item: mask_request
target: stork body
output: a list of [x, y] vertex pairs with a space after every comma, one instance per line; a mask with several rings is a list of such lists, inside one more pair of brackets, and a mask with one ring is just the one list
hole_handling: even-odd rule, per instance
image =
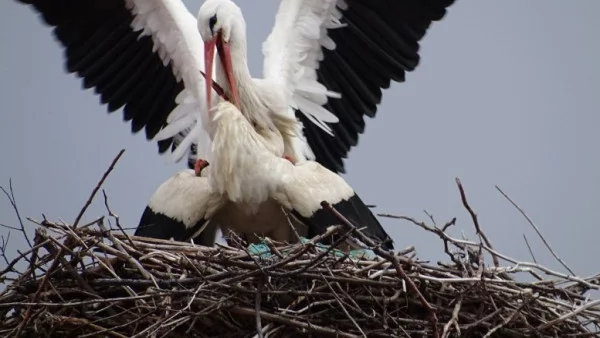
[[[228, 200], [227, 196], [212, 187], [208, 178], [208, 162], [202, 161], [203, 165], [195, 171], [187, 169], [179, 172], [161, 184], [151, 198], [141, 217], [138, 227], [135, 232], [136, 236], [185, 241], [193, 240], [195, 244], [210, 246], [214, 244], [218, 228], [227, 237], [233, 232], [250, 243], [258, 243], [261, 237], [268, 237], [280, 242], [298, 242], [298, 235], [307, 236], [307, 230], [305, 225], [294, 220], [289, 220], [279, 204], [272, 200], [257, 204], [245, 203], [238, 203]], [[291, 226], [297, 227], [294, 231]]]
[[[384, 89], [390, 86], [390, 81], [404, 81], [405, 73], [414, 69], [419, 64], [419, 43], [433, 21], [440, 20], [454, 0], [413, 0], [399, 1], [377, 0], [281, 0], [273, 29], [263, 46], [264, 61], [263, 78], [251, 78], [246, 61], [246, 28], [240, 10], [229, 0], [206, 0], [196, 19], [179, 0], [16, 0], [34, 6], [42, 15], [44, 21], [55, 28], [55, 36], [65, 49], [65, 64], [67, 71], [77, 73], [83, 80], [83, 88], [94, 88], [110, 113], [123, 107], [124, 120], [131, 121], [133, 133], [145, 129], [147, 138], [157, 140], [160, 154], [171, 150], [176, 161], [188, 154], [190, 169], [198, 157], [209, 160], [211, 126], [208, 116], [204, 77], [203, 40], [210, 41], [220, 33], [229, 45], [232, 63], [229, 71], [235, 79], [239, 94], [237, 105], [255, 127], [257, 133], [273, 144], [269, 147], [281, 149], [296, 160], [313, 159], [335, 172], [344, 172], [343, 159], [365, 128], [364, 116], [374, 117]], [[216, 67], [217, 82], [233, 97], [233, 90], [223, 65]]]
[[[268, 230], [283, 233], [293, 226], [301, 236], [312, 236], [324, 233], [328, 227], [341, 223], [329, 211], [322, 208], [321, 202], [326, 201], [359, 227], [366, 227], [365, 233], [383, 243], [384, 248], [393, 249], [392, 241], [369, 209], [342, 177], [314, 161], [306, 161], [295, 164], [275, 154], [264, 145], [264, 141], [245, 117], [233, 104], [226, 100], [218, 104], [214, 120], [216, 129], [213, 141], [213, 160], [208, 175], [211, 185], [231, 203], [235, 204], [244, 215], [259, 214], [278, 221], [269, 223], [275, 227]], [[234, 228], [234, 231], [247, 232], [247, 229]], [[287, 221], [280, 224], [280, 219]]]
[[[321, 202], [325, 200], [358, 227], [366, 227], [365, 234], [382, 243], [384, 248], [393, 249], [392, 241], [375, 217], [350, 186], [340, 176], [314, 161], [306, 161], [296, 164], [275, 154], [242, 113], [231, 102], [223, 101], [217, 105], [214, 119], [215, 129], [213, 144], [213, 162], [197, 176], [190, 170], [176, 175], [159, 187], [145, 211], [135, 235], [183, 240], [194, 239], [195, 243], [210, 245], [214, 243], [215, 227], [220, 227], [224, 234], [233, 232], [252, 243], [260, 242], [260, 237], [267, 237], [280, 242], [298, 242], [298, 236], [311, 237], [325, 233], [328, 227], [340, 223], [331, 212], [322, 208]], [[198, 230], [206, 224], [205, 232], [198, 234]], [[159, 203], [169, 197], [171, 203]], [[174, 231], [184, 236], [173, 236]], [[178, 211], [180, 206], [184, 207], [185, 211]], [[329, 243], [334, 239], [324, 239]], [[349, 242], [350, 248], [355, 245]]]

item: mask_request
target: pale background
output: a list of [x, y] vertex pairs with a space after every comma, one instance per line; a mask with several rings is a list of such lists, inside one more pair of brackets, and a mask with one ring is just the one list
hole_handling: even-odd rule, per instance
[[[470, 217], [462, 207], [454, 179], [460, 176], [485, 231], [499, 250], [520, 259], [530, 259], [521, 234], [526, 233], [540, 262], [560, 270], [520, 214], [493, 188], [496, 183], [514, 198], [541, 228], [550, 243], [578, 274], [588, 275], [599, 271], [600, 163], [598, 159], [600, 90], [600, 21], [596, 19], [600, 4], [597, 0], [506, 0], [500, 1], [458, 0], [443, 21], [434, 24], [422, 42], [420, 67], [403, 82], [386, 91], [376, 119], [368, 121], [366, 131], [347, 162], [347, 179], [367, 203], [378, 205], [376, 211], [407, 215], [426, 220], [425, 208], [441, 223], [458, 216], [458, 225], [454, 233], [460, 236], [461, 230], [474, 239]], [[43, 212], [47, 217], [72, 222], [106, 167], [121, 148], [127, 149], [123, 159], [105, 184], [113, 209], [121, 216], [123, 223], [134, 227], [156, 186], [186, 164], [172, 164], [157, 155], [155, 144], [146, 141], [143, 133], [133, 136], [118, 111], [109, 117], [91, 90], [80, 91], [80, 81], [63, 72], [62, 52], [47, 26], [43, 26], [30, 8], [9, 0], [0, 2], [0, 157], [0, 184], [6, 186], [12, 177], [21, 214], [40, 219]], [[249, 26], [249, 63], [253, 74], [260, 76], [262, 68], [261, 44], [271, 28], [278, 1], [239, 1]], [[415, 244], [420, 257], [433, 260], [445, 259], [438, 239], [405, 222], [380, 219], [399, 249]], [[0, 197], [0, 223], [14, 226], [18, 224], [8, 202]], [[100, 197], [85, 216], [84, 222], [106, 213]], [[11, 234], [10, 253], [26, 245], [18, 234]], [[201, 1], [185, 1], [195, 15]]]

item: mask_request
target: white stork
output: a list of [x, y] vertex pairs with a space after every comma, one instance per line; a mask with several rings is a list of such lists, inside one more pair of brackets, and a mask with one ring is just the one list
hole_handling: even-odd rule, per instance
[[[223, 101], [217, 105], [214, 119], [216, 126], [213, 142], [213, 161], [208, 169], [202, 171], [201, 177], [197, 177], [190, 171], [183, 175], [177, 175], [161, 185], [153, 197], [142, 218], [136, 235], [178, 239], [177, 234], [185, 235], [185, 239], [194, 238], [196, 243], [210, 243], [214, 238], [214, 229], [209, 227], [206, 235], [197, 235], [197, 229], [204, 224], [218, 224], [223, 232], [232, 231], [243, 236], [251, 243], [260, 240], [252, 235], [267, 236], [277, 241], [298, 241], [297, 235], [311, 237], [325, 233], [329, 226], [341, 223], [332, 213], [321, 206], [321, 201], [327, 201], [344, 216], [358, 227], [365, 227], [364, 233], [381, 243], [384, 248], [393, 249], [392, 241], [370, 210], [347, 183], [340, 176], [314, 161], [306, 161], [296, 164], [273, 153], [272, 149], [266, 146], [265, 141], [241, 112], [231, 102]], [[172, 193], [180, 188], [183, 179], [189, 182], [186, 187], [187, 193]], [[220, 196], [226, 203], [214, 203]], [[186, 202], [176, 203], [185, 197]], [[199, 188], [187, 189], [197, 184]], [[169, 199], [172, 203], [160, 203]], [[345, 242], [352, 247], [353, 242]], [[330, 243], [333, 239], [324, 239]], [[187, 206], [181, 211], [180, 206]]]
[[[264, 219], [280, 219], [283, 215], [291, 220], [293, 225], [301, 224], [305, 226], [309, 237], [324, 233], [329, 226], [341, 223], [330, 211], [323, 209], [321, 202], [326, 201], [357, 226], [366, 227], [365, 234], [381, 242], [384, 248], [393, 249], [392, 241], [370, 210], [343, 178], [315, 161], [305, 161], [297, 164], [284, 158], [265, 145], [265, 141], [235, 105], [228, 101], [223, 100], [218, 105], [213, 119], [216, 125], [212, 148], [213, 160], [209, 169], [208, 177], [213, 187], [235, 205], [242, 215], [250, 215], [262, 212], [269, 212]], [[243, 227], [229, 226], [234, 232], [252, 232], [241, 223]], [[279, 231], [283, 224], [273, 222], [271, 231]]]
[[[308, 232], [305, 225], [288, 219], [285, 214], [280, 213], [281, 207], [275, 203], [262, 203], [248, 213], [244, 206], [228, 199], [226, 195], [212, 185], [208, 178], [207, 161], [200, 159], [196, 163], [196, 170], [182, 170], [161, 184], [151, 198], [141, 217], [134, 235], [146, 237], [184, 241], [192, 240], [196, 244], [207, 246], [213, 246], [218, 228], [227, 237], [232, 231], [250, 243], [258, 243], [260, 239], [256, 236], [269, 237], [280, 242], [296, 242], [300, 239], [296, 235], [306, 236]], [[289, 223], [294, 225], [296, 232], [290, 228]], [[263, 138], [262, 145], [266, 144]]]
[[[159, 154], [171, 150], [176, 161], [188, 153], [188, 166], [192, 167], [198, 154], [205, 159], [208, 153], [206, 98], [203, 74], [204, 60], [201, 31], [209, 46], [229, 47], [232, 64], [217, 68], [217, 75], [231, 73], [239, 91], [238, 96], [230, 90], [236, 86], [221, 83], [260, 133], [272, 131], [282, 133], [288, 150], [297, 152], [298, 160], [311, 157], [334, 172], [344, 172], [343, 159], [365, 128], [364, 116], [374, 117], [384, 88], [389, 86], [391, 80], [404, 82], [405, 72], [414, 70], [419, 61], [419, 43], [432, 22], [441, 19], [454, 0], [281, 0], [274, 27], [263, 47], [265, 58], [263, 79], [251, 78], [245, 61], [246, 35], [244, 20], [236, 6], [229, 0], [207, 0], [197, 21], [180, 0], [17, 0], [34, 6], [46, 23], [54, 27], [55, 36], [65, 48], [66, 69], [82, 77], [84, 88], [94, 88], [110, 113], [124, 106], [124, 119], [132, 122], [132, 132], [145, 128], [147, 138], [158, 140]], [[304, 137], [288, 136], [288, 131], [303, 128]], [[291, 123], [294, 116], [301, 121], [301, 126]], [[222, 50], [223, 61], [227, 58], [227, 50]], [[280, 136], [270, 135], [273, 140], [279, 142]]]

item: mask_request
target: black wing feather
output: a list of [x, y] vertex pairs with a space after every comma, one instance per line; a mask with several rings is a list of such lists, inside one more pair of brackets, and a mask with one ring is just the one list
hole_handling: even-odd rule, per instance
[[[157, 53], [153, 52], [153, 41], [148, 35], [140, 37], [141, 31], [133, 31], [130, 25], [134, 17], [125, 4], [124, 0], [17, 0], [22, 3], [32, 5], [46, 24], [54, 28], [54, 35], [64, 49], [64, 64], [67, 72], [76, 74], [80, 77], [84, 88], [94, 88], [96, 94], [100, 94], [100, 103], [108, 105], [108, 112], [112, 112], [124, 106], [124, 120], [131, 121], [132, 132], [136, 133], [145, 128], [146, 139], [152, 139], [166, 124], [166, 118], [176, 105], [175, 98], [183, 89], [183, 83], [175, 78], [170, 63], [165, 66]], [[172, 148], [175, 139], [171, 138], [158, 142], [159, 154]]]
[[[371, 211], [364, 203], [357, 194], [355, 194], [347, 200], [345, 200], [331, 205], [334, 208], [356, 227], [362, 229], [362, 233], [374, 240], [376, 243], [380, 243], [382, 247], [387, 250], [394, 250], [393, 242]], [[310, 238], [325, 233], [328, 227], [335, 225], [340, 224], [340, 221], [332, 212], [321, 207], [309, 218], [301, 216], [298, 212], [293, 212], [293, 215], [308, 225], [308, 237]], [[335, 236], [331, 238], [326, 238], [321, 242], [324, 244], [331, 244], [336, 241], [337, 237]]]
[[[183, 222], [179, 221], [164, 214], [153, 210], [147, 206], [142, 215], [138, 226], [134, 234], [136, 236], [164, 239], [166, 240], [172, 238], [177, 241], [189, 241], [192, 236], [206, 224], [207, 220], [203, 219], [199, 220], [190, 228], [186, 228]], [[199, 245], [210, 246], [214, 245], [218, 224], [210, 222], [202, 232], [193, 239], [194, 243]]]
[[364, 116], [375, 117], [382, 94], [381, 90], [389, 87], [391, 81], [404, 82], [406, 72], [412, 71], [418, 66], [420, 59], [419, 53], [420, 41], [433, 21], [439, 21], [445, 16], [447, 8], [455, 2], [453, 0], [346, 0], [348, 7], [343, 13], [342, 22], [348, 25], [344, 28], [331, 30], [327, 33], [336, 44], [336, 49], [332, 51], [323, 48], [324, 57], [317, 70], [318, 80], [330, 90], [342, 93], [342, 99], [329, 99], [328, 104], [324, 106], [339, 118], [339, 123], [329, 124], [333, 131], [332, 137], [297, 111], [296, 115], [303, 123], [307, 141], [316, 156], [316, 161], [333, 171], [340, 173], [346, 172], [343, 161], [352, 147], [356, 145], [365, 128]]

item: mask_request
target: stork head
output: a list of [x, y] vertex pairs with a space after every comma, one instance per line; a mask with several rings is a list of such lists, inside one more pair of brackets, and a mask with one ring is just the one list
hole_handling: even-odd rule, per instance
[[212, 73], [213, 67], [215, 47], [216, 48], [227, 78], [228, 85], [231, 91], [231, 98], [235, 106], [241, 110], [239, 96], [233, 73], [233, 67], [230, 46], [230, 40], [232, 37], [232, 31], [240, 24], [242, 29], [245, 25], [240, 8], [230, 0], [206, 0], [200, 8], [197, 18], [198, 28], [204, 42], [206, 82], [206, 97], [208, 108], [211, 108]]

